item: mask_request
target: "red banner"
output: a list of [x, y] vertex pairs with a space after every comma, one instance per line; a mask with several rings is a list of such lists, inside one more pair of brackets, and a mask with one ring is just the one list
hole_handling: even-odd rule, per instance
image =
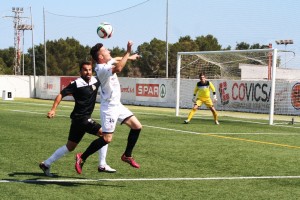
[[68, 86], [71, 82], [77, 78], [78, 77], [60, 77], [60, 90], [61, 90]]

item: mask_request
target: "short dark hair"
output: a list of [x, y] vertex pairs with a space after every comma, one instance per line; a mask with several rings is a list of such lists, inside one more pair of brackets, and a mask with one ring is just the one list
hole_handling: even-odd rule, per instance
[[82, 61], [80, 64], [80, 71], [81, 71], [84, 65], [91, 65], [93, 64], [89, 61]]
[[92, 56], [93, 60], [95, 60], [97, 63], [98, 57], [98, 53], [99, 49], [104, 45], [102, 43], [98, 43], [92, 47], [90, 51], [90, 55]]
[[205, 77], [205, 73], [203, 72], [202, 72], [199, 74], [199, 79], [202, 75], [203, 76]]

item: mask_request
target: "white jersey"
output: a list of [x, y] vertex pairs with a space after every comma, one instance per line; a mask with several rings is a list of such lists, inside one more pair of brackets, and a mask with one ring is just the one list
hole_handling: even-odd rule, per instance
[[97, 76], [100, 81], [101, 85], [101, 93], [100, 91], [101, 97], [101, 103], [118, 104], [120, 103], [121, 95], [121, 89], [119, 81], [117, 76], [116, 73], [112, 74], [112, 68], [114, 67], [113, 63], [116, 61], [113, 58], [112, 60], [105, 64], [96, 64], [95, 69]]
[[100, 85], [101, 90], [100, 95], [101, 93], [101, 100], [100, 113], [102, 129], [103, 133], [113, 133], [115, 129], [117, 122], [122, 123], [134, 114], [122, 104], [120, 100], [121, 98], [121, 90], [119, 81], [116, 73], [112, 74], [112, 69], [114, 66], [115, 60], [113, 59], [105, 64], [98, 64], [94, 67], [97, 74], [98, 79], [100, 80], [101, 86]]

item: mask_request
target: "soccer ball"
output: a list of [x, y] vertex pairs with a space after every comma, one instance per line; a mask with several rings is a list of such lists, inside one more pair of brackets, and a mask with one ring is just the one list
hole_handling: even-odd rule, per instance
[[100, 38], [105, 39], [110, 38], [112, 36], [113, 32], [113, 28], [111, 24], [107, 22], [102, 22], [97, 28], [97, 33]]

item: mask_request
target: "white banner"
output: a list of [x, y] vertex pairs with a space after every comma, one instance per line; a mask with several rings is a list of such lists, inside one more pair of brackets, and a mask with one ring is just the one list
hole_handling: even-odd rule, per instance
[[[216, 106], [218, 110], [239, 111], [261, 113], [269, 113], [271, 84], [271, 81], [253, 81], [231, 80], [211, 80], [215, 87], [218, 99]], [[147, 79], [145, 78], [135, 78], [119, 77], [122, 95], [122, 103], [126, 104], [163, 107], [175, 107], [176, 101], [176, 79], [154, 78]], [[34, 96], [33, 87], [34, 85], [32, 76], [0, 76], [0, 90], [12, 92], [14, 97], [34, 97], [44, 99], [54, 99], [64, 86], [65, 87], [72, 80], [77, 77], [57, 77], [47, 76], [49, 77], [40, 76], [36, 77], [36, 96]], [[274, 109], [275, 114], [290, 115], [300, 115], [300, 81], [276, 81]], [[192, 108], [192, 100], [193, 90], [198, 80], [192, 79], [181, 80], [180, 97], [180, 108]], [[67, 97], [63, 99], [72, 100], [72, 97]], [[100, 102], [99, 95], [96, 101]]]

